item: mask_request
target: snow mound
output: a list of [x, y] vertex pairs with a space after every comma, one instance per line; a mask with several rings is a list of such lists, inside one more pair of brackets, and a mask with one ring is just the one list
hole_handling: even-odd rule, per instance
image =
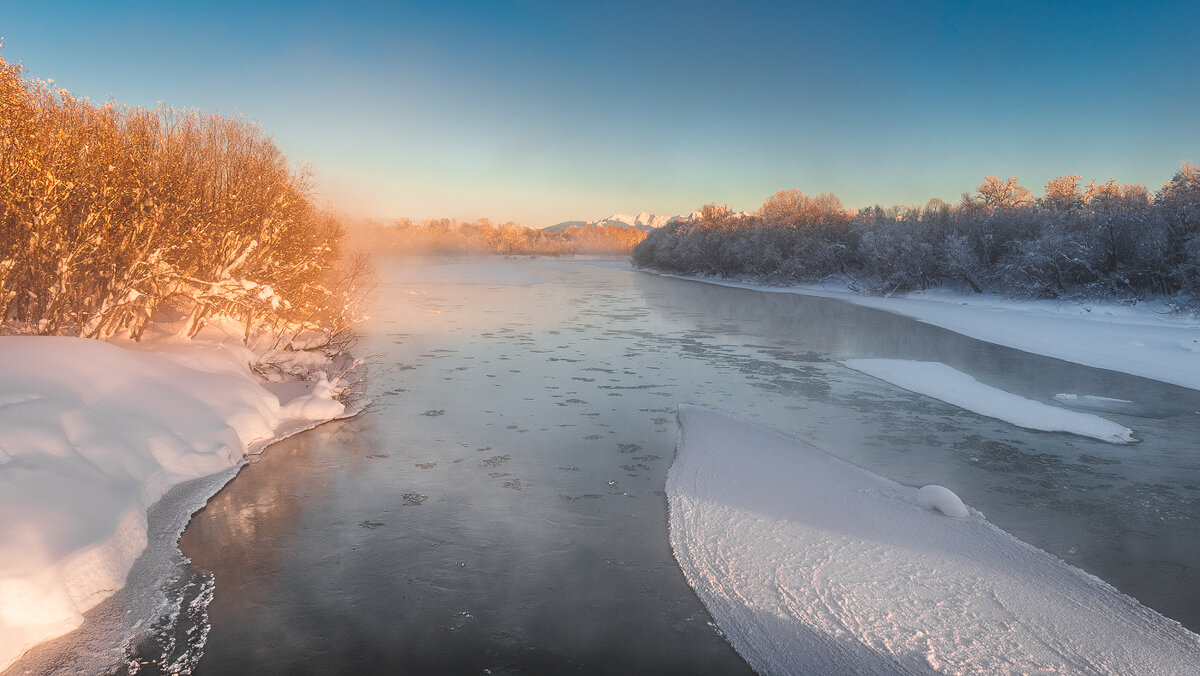
[[758, 673], [1086, 673], [1141, 674], [1200, 673], [1200, 637], [1092, 576], [1010, 536], [973, 511], [959, 519], [934, 518], [919, 504], [918, 491], [857, 468], [804, 443], [696, 406], [680, 406], [678, 453], [667, 478], [671, 543], [682, 570], [733, 646]]
[[344, 412], [345, 408], [343, 404], [333, 398], [338, 385], [330, 380], [324, 372], [318, 374], [318, 379], [312, 386], [312, 390], [307, 394], [296, 397], [281, 409], [282, 417], [305, 421], [328, 420], [336, 418]]
[[968, 510], [959, 497], [951, 490], [939, 485], [927, 485], [918, 490], [917, 496], [918, 503], [922, 506], [936, 510], [950, 517], [962, 519], [969, 516]]
[[233, 468], [285, 431], [343, 415], [343, 405], [331, 398], [335, 385], [325, 378], [287, 405], [257, 382], [248, 368], [249, 351], [239, 346], [201, 343], [164, 346], [159, 352], [127, 349], [103, 342], [71, 337], [0, 337], [0, 672], [35, 644], [70, 631], [82, 622], [82, 614], [121, 588], [132, 565], [147, 546], [147, 510], [173, 486]]
[[841, 362], [845, 366], [913, 392], [937, 399], [984, 416], [995, 418], [1028, 429], [1052, 432], [1064, 432], [1087, 437], [1114, 444], [1127, 444], [1135, 442], [1132, 430], [1109, 420], [1089, 413], [1083, 413], [1041, 403], [982, 384], [970, 376], [939, 362], [922, 362], [907, 360], [875, 359], [852, 359]]

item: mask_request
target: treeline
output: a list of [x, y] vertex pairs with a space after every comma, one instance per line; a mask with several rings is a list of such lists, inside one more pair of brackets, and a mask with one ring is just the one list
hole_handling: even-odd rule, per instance
[[125, 330], [136, 340], [153, 320], [173, 317], [182, 321], [180, 333], [191, 336], [216, 316], [230, 316], [244, 323], [247, 334], [264, 329], [285, 337], [320, 331], [332, 345], [348, 338], [367, 275], [364, 259], [343, 260], [339, 242], [343, 230], [335, 218], [313, 205], [309, 173], [290, 169], [284, 155], [258, 127], [242, 120], [170, 110], [94, 104], [22, 76], [21, 67], [0, 60], [0, 329], [10, 332], [107, 338]]
[[1073, 296], [1133, 300], [1149, 295], [1176, 296], [1180, 305], [1200, 309], [1200, 167], [1184, 164], [1166, 184], [1152, 194], [1139, 185], [1091, 182], [1082, 186], [1078, 174], [1052, 179], [1039, 199], [1012, 177], [1004, 181], [990, 176], [972, 194], [964, 193], [958, 205], [935, 199], [920, 207], [872, 207], [856, 211], [844, 209], [838, 199], [828, 193], [810, 197], [797, 190], [781, 191], [767, 200], [757, 214], [736, 217], [728, 208], [708, 204], [697, 218], [655, 230], [633, 251], [634, 266], [673, 273], [747, 277], [773, 284], [804, 283], [837, 278], [864, 292], [883, 294], [945, 286], [1041, 298]]
[[614, 226], [585, 227], [576, 225], [559, 232], [552, 232], [521, 226], [514, 223], [494, 224], [485, 219], [471, 222], [462, 222], [451, 219], [433, 219], [417, 223], [405, 218], [385, 224], [369, 220], [348, 226], [352, 240], [375, 251], [406, 255], [458, 256], [463, 255], [537, 255], [541, 256], [584, 255], [628, 256], [645, 237], [647, 232], [638, 229]]

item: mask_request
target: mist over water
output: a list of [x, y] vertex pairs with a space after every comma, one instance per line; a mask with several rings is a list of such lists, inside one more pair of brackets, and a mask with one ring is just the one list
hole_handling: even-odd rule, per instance
[[[827, 300], [720, 287], [631, 272], [626, 266], [567, 261], [422, 262], [396, 258], [379, 262], [383, 286], [360, 353], [375, 355], [374, 406], [356, 419], [324, 426], [271, 447], [194, 518], [180, 544], [198, 571], [210, 571], [216, 584], [207, 617], [212, 626], [197, 673], [374, 671], [530, 673], [736, 673], [747, 669], [720, 636], [677, 568], [668, 546], [664, 481], [674, 450], [676, 405], [703, 404], [787, 432], [881, 475], [912, 485], [942, 483], [1010, 533], [1100, 577], [1195, 631], [1200, 625], [1200, 591], [1185, 583], [1200, 572], [1200, 533], [1196, 524], [1200, 474], [1194, 440], [1200, 437], [1200, 393], [1001, 348], [886, 313]], [[1133, 429], [1141, 443], [1123, 447], [1071, 436], [1027, 431], [894, 388], [836, 363], [855, 356], [940, 361], [995, 387], [1051, 404], [1058, 392], [1132, 401], [1127, 411], [1107, 410], [1102, 415]]]

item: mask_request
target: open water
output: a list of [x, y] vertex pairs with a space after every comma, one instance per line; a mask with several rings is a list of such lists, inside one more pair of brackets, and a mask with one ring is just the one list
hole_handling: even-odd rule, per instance
[[[1200, 392], [997, 347], [894, 315], [831, 300], [720, 287], [631, 271], [627, 265], [551, 260], [426, 261], [398, 259], [377, 262], [383, 279], [377, 305], [359, 354], [371, 355], [374, 404], [356, 419], [330, 424], [272, 446], [194, 517], [180, 543], [211, 599], [190, 635], [207, 634], [195, 673], [588, 673], [737, 673], [747, 671], [690, 589], [669, 552], [664, 482], [674, 452], [677, 404], [703, 404], [784, 431], [881, 475], [910, 485], [943, 484], [1015, 536], [1086, 570], [1194, 630], [1200, 629]], [[1060, 392], [1133, 401], [1100, 414], [1133, 429], [1140, 443], [1123, 447], [1069, 435], [1027, 431], [896, 388], [838, 364], [855, 356], [940, 361], [996, 387], [1050, 404]]]

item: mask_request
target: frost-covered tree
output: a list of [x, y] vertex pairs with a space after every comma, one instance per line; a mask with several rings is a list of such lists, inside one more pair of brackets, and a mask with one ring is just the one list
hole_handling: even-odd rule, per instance
[[1052, 209], [1069, 210], [1079, 209], [1084, 200], [1084, 196], [1079, 184], [1082, 176], [1073, 174], [1068, 174], [1049, 180], [1045, 186], [1043, 203]]
[[1145, 187], [1109, 181], [1080, 187], [1080, 177], [1072, 173], [1049, 181], [1044, 198], [1034, 201], [1013, 177], [1005, 181], [990, 177], [956, 206], [934, 199], [922, 208], [872, 206], [853, 212], [818, 208], [799, 190], [780, 191], [766, 201], [757, 218], [727, 224], [719, 214], [655, 231], [633, 253], [635, 266], [680, 272], [723, 275], [748, 275], [772, 283], [814, 282], [834, 275], [867, 292], [888, 293], [940, 285], [1039, 297], [1081, 296], [1136, 300], [1150, 294], [1169, 295], [1178, 305], [1200, 309], [1200, 169], [1186, 163], [1151, 199]]
[[1174, 285], [1194, 295], [1200, 295], [1200, 165], [1185, 163], [1157, 193], [1154, 200], [1164, 231], [1165, 262]]
[[792, 228], [825, 226], [846, 223], [845, 211], [838, 197], [829, 193], [822, 193], [815, 196], [808, 196], [798, 189], [781, 190], [766, 200], [758, 212], [764, 226], [769, 227], [788, 227]]
[[1112, 178], [1103, 183], [1097, 183], [1095, 179], [1089, 181], [1083, 192], [1084, 201], [1091, 203], [1092, 201], [1113, 198], [1121, 196], [1121, 188], [1116, 179]]
[[1000, 180], [995, 176], [987, 176], [984, 181], [977, 188], [977, 196], [986, 206], [996, 208], [1014, 208], [1031, 205], [1034, 201], [1031, 192], [1019, 184], [1016, 176], [1011, 176], [1004, 180]]

